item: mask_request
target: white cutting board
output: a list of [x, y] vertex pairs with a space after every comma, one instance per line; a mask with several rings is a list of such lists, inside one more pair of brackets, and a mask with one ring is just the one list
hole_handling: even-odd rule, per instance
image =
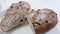
[[[53, 29], [46, 33], [44, 34], [60, 34], [60, 0], [22, 0], [28, 2], [31, 6], [32, 9], [36, 9], [41, 8], [39, 9], [45, 8], [49, 8], [54, 10], [58, 15], [58, 24], [56, 25], [57, 26], [53, 28]], [[0, 31], [0, 34], [33, 34], [33, 33], [29, 24], [24, 24], [26, 25], [20, 26], [14, 29], [10, 32], [4, 32]], [[5, 10], [13, 3], [19, 2], [21, 0], [0, 0], [0, 8], [1, 6], [0, 11], [0, 17], [1, 19], [4, 13], [4, 9]]]

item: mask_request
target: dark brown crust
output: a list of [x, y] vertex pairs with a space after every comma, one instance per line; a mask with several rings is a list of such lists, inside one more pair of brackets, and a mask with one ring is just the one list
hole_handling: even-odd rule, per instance
[[56, 16], [55, 18], [54, 18], [48, 23], [42, 25], [36, 29], [35, 30], [36, 34], [43, 34], [48, 31], [54, 27], [55, 27], [55, 26], [57, 23], [58, 21]]

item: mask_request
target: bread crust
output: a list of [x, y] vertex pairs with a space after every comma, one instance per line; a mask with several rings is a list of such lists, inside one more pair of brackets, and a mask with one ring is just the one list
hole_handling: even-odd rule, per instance
[[[32, 27], [33, 27], [35, 34], [43, 34], [55, 27], [58, 21], [57, 14], [52, 10], [51, 9], [34, 10], [33, 12], [30, 13], [30, 15], [33, 15], [33, 16], [30, 16], [30, 17], [28, 16], [28, 20], [31, 20], [29, 22], [32, 23]], [[34, 13], [32, 14], [32, 13]], [[33, 14], [34, 14], [34, 15]]]

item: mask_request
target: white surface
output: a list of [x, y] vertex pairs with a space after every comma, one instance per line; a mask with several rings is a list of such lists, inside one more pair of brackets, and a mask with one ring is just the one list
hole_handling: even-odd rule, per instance
[[[54, 28], [45, 34], [60, 34], [60, 20], [59, 22], [60, 18], [60, 13], [59, 15], [60, 11], [60, 0], [22, 0], [25, 1], [31, 4], [31, 8], [33, 9], [37, 9], [41, 8], [39, 9], [45, 8], [49, 8], [54, 10], [58, 15], [58, 23], [55, 28]], [[0, 13], [1, 11], [0, 15], [1, 18], [2, 16], [3, 11], [2, 13], [1, 10], [2, 11], [8, 8], [12, 3], [19, 2], [21, 0], [0, 0], [0, 6], [3, 8], [0, 8], [0, 11], [1, 9]], [[14, 30], [14, 34], [18, 34], [16, 33], [23, 34], [33, 34], [29, 26], [24, 26], [26, 27], [22, 27], [22, 28], [15, 31]]]

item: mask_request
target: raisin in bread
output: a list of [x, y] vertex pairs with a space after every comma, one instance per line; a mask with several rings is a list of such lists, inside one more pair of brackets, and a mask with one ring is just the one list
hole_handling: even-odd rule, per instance
[[5, 32], [10, 30], [15, 27], [24, 23], [26, 23], [26, 21], [27, 21], [25, 17], [28, 13], [29, 9], [30, 11], [30, 6], [27, 2], [21, 1], [19, 3], [15, 3], [11, 5], [12, 6], [7, 9], [3, 19], [1, 20], [2, 28], [1, 26], [2, 31], [6, 31]]
[[30, 14], [29, 14], [27, 18], [29, 23], [30, 23], [31, 26], [33, 31], [34, 31], [34, 34], [42, 34], [48, 31], [54, 27], [57, 23], [58, 22], [57, 19], [57, 15], [53, 10], [49, 9], [40, 9], [42, 10], [39, 9], [37, 10], [32, 10]]

